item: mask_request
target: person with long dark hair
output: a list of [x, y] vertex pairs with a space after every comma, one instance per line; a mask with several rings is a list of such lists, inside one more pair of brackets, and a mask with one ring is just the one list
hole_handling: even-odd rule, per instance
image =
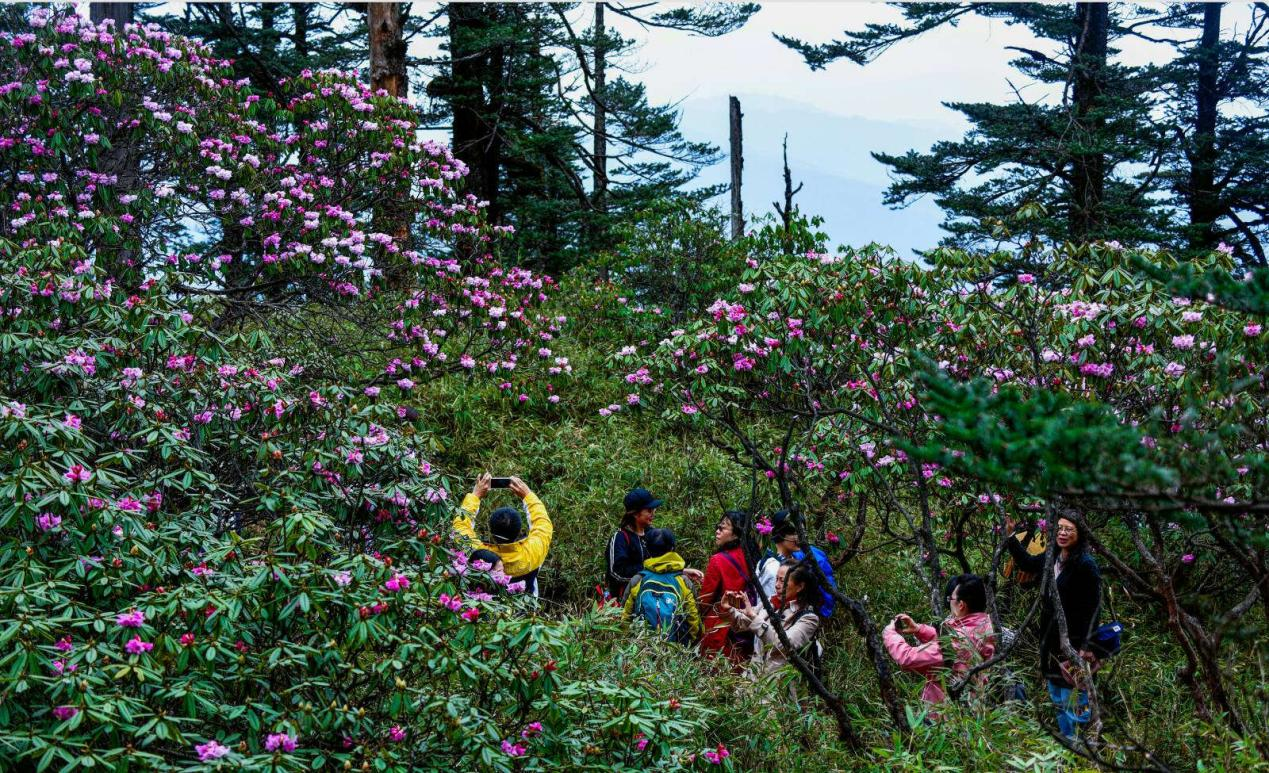
[[699, 602], [704, 632], [701, 642], [701, 653], [708, 657], [724, 654], [736, 665], [743, 664], [753, 653], [753, 637], [751, 633], [731, 631], [730, 620], [722, 615], [721, 603], [728, 592], [743, 592], [751, 603], [756, 601], [755, 586], [751, 583], [748, 561], [742, 539], [749, 520], [748, 514], [742, 511], [732, 510], [725, 512], [716, 526], [715, 537], [716, 551], [707, 564], [701, 588]]
[[[645, 488], [638, 487], [627, 493], [623, 501], [624, 513], [618, 529], [609, 540], [605, 554], [606, 571], [605, 578], [608, 596], [616, 600], [622, 600], [631, 580], [643, 570], [645, 560], [649, 557], [645, 538], [647, 532], [652, 526], [656, 511], [664, 502]], [[702, 582], [704, 576], [699, 569], [683, 568], [683, 574], [696, 584]]]
[[[1095, 663], [1096, 659], [1087, 644], [1091, 632], [1096, 628], [1100, 611], [1101, 585], [1100, 569], [1087, 550], [1087, 542], [1079, 524], [1064, 517], [1058, 520], [1055, 543], [1048, 549], [1054, 552], [1054, 583], [1060, 600], [1071, 647], [1085, 660]], [[1049, 588], [1045, 588], [1040, 623], [1040, 657], [1041, 671], [1047, 682], [1049, 694], [1056, 707], [1059, 729], [1065, 736], [1074, 737], [1079, 725], [1089, 722], [1088, 696], [1080, 681], [1081, 668], [1069, 662], [1062, 650], [1056, 608]], [[1009, 536], [1005, 543], [1017, 567], [1024, 571], [1043, 573], [1046, 554], [1030, 555], [1022, 542]], [[1016, 531], [1014, 523], [1009, 522], [1009, 532]]]
[[788, 561], [777, 569], [777, 594], [772, 600], [789, 646], [785, 647], [765, 608], [752, 602], [743, 591], [728, 591], [719, 606], [720, 613], [735, 630], [754, 634], [755, 647], [752, 659], [759, 674], [772, 673], [788, 663], [790, 651], [797, 652], [816, 645], [814, 640], [822, 621], [815, 612], [821, 602], [820, 591], [813, 569], [806, 561]]

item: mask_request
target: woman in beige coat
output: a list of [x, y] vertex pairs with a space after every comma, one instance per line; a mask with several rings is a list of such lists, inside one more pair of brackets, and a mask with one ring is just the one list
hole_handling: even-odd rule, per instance
[[[820, 601], [820, 595], [813, 571], [804, 561], [784, 563], [777, 572], [776, 595], [772, 600], [791, 649], [809, 658], [808, 646], [819, 647], [814, 640], [822, 622], [815, 611]], [[759, 675], [771, 674], [787, 664], [789, 658], [776, 630], [765, 609], [752, 603], [743, 592], [734, 591], [726, 593], [719, 609], [736, 631], [755, 633], [755, 650], [752, 661]]]

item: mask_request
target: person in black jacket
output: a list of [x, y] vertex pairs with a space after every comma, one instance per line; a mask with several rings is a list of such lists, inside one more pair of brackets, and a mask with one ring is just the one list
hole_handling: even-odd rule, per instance
[[[1078, 524], [1066, 518], [1060, 518], [1056, 530], [1054, 574], [1056, 589], [1062, 604], [1070, 645], [1084, 659], [1094, 663], [1095, 658], [1085, 642], [1097, 625], [1100, 610], [1101, 578], [1099, 567], [1087, 551], [1087, 544]], [[1087, 690], [1077, 688], [1073, 681], [1081, 669], [1069, 664], [1060, 646], [1060, 634], [1052, 598], [1046, 589], [1040, 622], [1040, 651], [1041, 671], [1047, 682], [1050, 696], [1056, 707], [1059, 728], [1064, 735], [1074, 738], [1078, 725], [1089, 722]], [[1028, 555], [1025, 543], [1010, 536], [1006, 541], [1006, 545], [1017, 567], [1023, 571], [1042, 573], [1046, 554]]]
[[[646, 532], [651, 527], [656, 509], [664, 503], [645, 488], [634, 488], [624, 498], [624, 514], [619, 528], [610, 540], [605, 553], [606, 567], [606, 583], [609, 596], [614, 599], [621, 600], [631, 579], [644, 568], [644, 562], [648, 555], [644, 540]], [[683, 574], [698, 585], [704, 576], [700, 570], [689, 568], [683, 570]]]

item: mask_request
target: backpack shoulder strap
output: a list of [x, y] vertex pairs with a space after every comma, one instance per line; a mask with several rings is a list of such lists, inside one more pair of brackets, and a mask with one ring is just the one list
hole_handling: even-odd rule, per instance
[[736, 570], [740, 574], [748, 579], [748, 573], [734, 557], [732, 556], [730, 551], [724, 551], [720, 553]]

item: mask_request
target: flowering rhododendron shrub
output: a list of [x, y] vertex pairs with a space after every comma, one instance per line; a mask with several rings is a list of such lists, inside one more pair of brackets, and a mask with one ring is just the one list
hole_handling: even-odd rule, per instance
[[[1000, 272], [997, 257], [938, 251], [927, 268], [875, 247], [833, 255], [814, 252], [753, 261], [739, 285], [644, 354], [632, 347], [616, 355], [636, 405], [707, 433], [756, 479], [754, 506], [777, 504], [807, 515], [808, 540], [824, 544], [826, 533], [850, 535], [847, 553], [876, 540], [909, 544], [916, 575], [925, 581], [932, 613], [942, 615], [942, 585], [948, 573], [999, 569], [1005, 517], [1020, 517], [1019, 508], [1048, 510], [1039, 527], [1053, 531], [1059, 514], [1078, 518], [1107, 560], [1157, 605], [1152, 623], [1189, 654], [1185, 678], [1204, 717], [1224, 717], [1236, 732], [1248, 731], [1223, 660], [1230, 648], [1211, 632], [1239, 619], [1266, 596], [1266, 495], [1269, 485], [1264, 377], [1269, 347], [1260, 318], [1219, 305], [1219, 296], [1187, 298], [1133, 268], [1139, 257], [1113, 245], [1096, 245], [1025, 256], [1032, 271]], [[865, 609], [843, 596], [873, 652], [884, 698], [889, 678]], [[1187, 576], [1207, 556], [1211, 593], [1189, 594]], [[1227, 258], [1218, 252], [1199, 269], [1218, 266]], [[1185, 609], [1180, 621], [1168, 609]]]
[[[458, 191], [464, 169], [440, 146], [416, 141], [408, 108], [337, 73], [308, 74], [259, 99], [197, 45], [142, 26], [120, 31], [35, 7], [28, 31], [0, 37], [0, 165], [8, 182], [0, 194], [0, 437], [0, 671], [0, 767], [231, 768], [505, 769], [524, 764], [690, 766], [709, 714], [689, 696], [670, 704], [644, 688], [579, 677], [579, 640], [606, 637], [613, 626], [608, 613], [559, 624], [538, 619], [516, 584], [471, 563], [449, 545], [450, 485], [429, 459], [435, 439], [402, 399], [418, 381], [471, 371], [507, 381], [527, 349], [547, 380], [551, 361], [535, 354], [557, 321], [536, 318], [549, 280], [496, 262], [478, 204]], [[406, 195], [386, 205], [380, 191]]]

